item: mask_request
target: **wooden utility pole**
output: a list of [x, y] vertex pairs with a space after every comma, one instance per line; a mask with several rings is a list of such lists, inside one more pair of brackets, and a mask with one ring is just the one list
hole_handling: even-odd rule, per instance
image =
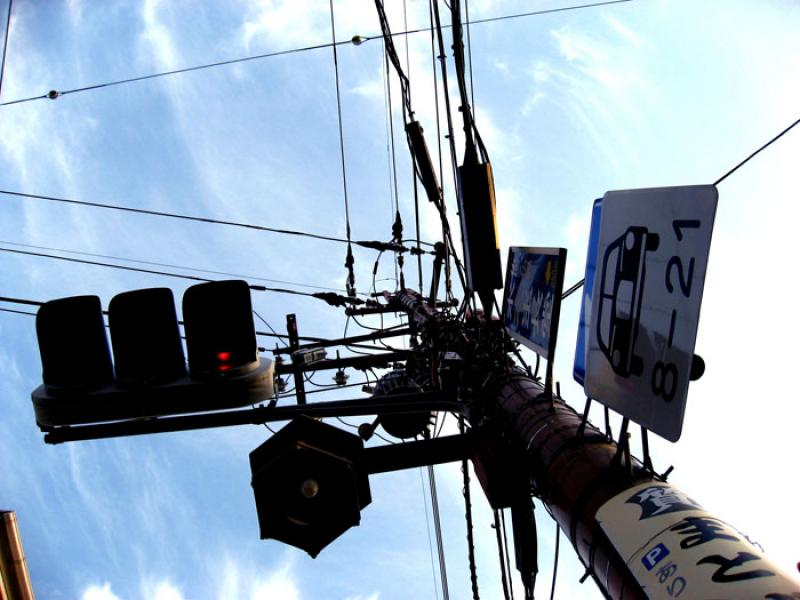
[[16, 516], [13, 511], [0, 511], [0, 600], [35, 600], [26, 564], [21, 538], [18, 530]]

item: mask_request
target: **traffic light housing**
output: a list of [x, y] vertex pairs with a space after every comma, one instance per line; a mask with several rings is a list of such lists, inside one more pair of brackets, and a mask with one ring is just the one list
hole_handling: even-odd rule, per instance
[[183, 298], [183, 313], [190, 372], [195, 378], [213, 377], [250, 369], [258, 361], [256, 337], [253, 321], [249, 285], [243, 280], [230, 280], [199, 284], [187, 289]]
[[371, 502], [368, 477], [363, 460], [364, 451], [363, 442], [359, 437], [305, 416], [293, 420], [250, 454], [251, 472], [261, 539], [275, 539], [304, 550], [313, 558], [325, 547], [350, 528], [360, 523], [360, 511]]
[[167, 287], [131, 291], [114, 296], [109, 305], [108, 318], [114, 360], [112, 364], [100, 300], [95, 296], [80, 296], [55, 300], [44, 304], [37, 313], [37, 332], [43, 368], [43, 383], [31, 393], [37, 422], [42, 429], [62, 426], [231, 409], [250, 405], [273, 396], [273, 362], [258, 357], [249, 287], [245, 281], [221, 281], [200, 284], [187, 289], [183, 302], [189, 362], [188, 374], [172, 292]]
[[88, 295], [60, 299], [45, 303], [37, 313], [36, 326], [43, 371], [43, 382], [56, 394], [65, 394], [102, 387], [113, 381], [113, 367], [106, 337], [100, 298]]
[[151, 288], [123, 293], [114, 297], [109, 304], [108, 318], [112, 341], [117, 381], [133, 386], [146, 386], [165, 382], [185, 376], [186, 366], [172, 292], [169, 288]]

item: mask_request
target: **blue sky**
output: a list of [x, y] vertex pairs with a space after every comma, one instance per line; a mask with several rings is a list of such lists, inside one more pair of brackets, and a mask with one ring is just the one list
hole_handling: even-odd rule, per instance
[[[493, 162], [501, 245], [568, 247], [567, 283], [582, 278], [592, 200], [611, 189], [710, 183], [799, 116], [800, 6], [788, 0], [745, 1], [635, 0], [624, 4], [479, 25], [471, 28], [476, 117]], [[47, 446], [35, 425], [28, 395], [41, 379], [33, 318], [0, 312], [0, 507], [17, 510], [36, 594], [45, 599], [333, 598], [351, 600], [436, 597], [419, 471], [378, 476], [372, 480], [373, 502], [362, 514], [362, 522], [313, 560], [291, 548], [259, 539], [246, 455], [269, 435], [264, 428], [250, 427]], [[127, 205], [343, 236], [345, 232], [332, 56], [329, 48], [0, 108], [0, 189]], [[762, 545], [770, 558], [791, 573], [798, 559], [794, 425], [800, 415], [794, 381], [798, 325], [792, 268], [796, 258], [799, 134], [793, 132], [721, 184], [697, 347], [708, 363], [705, 377], [691, 385], [683, 437], [677, 444], [652, 440], [656, 468], [676, 467], [670, 481]], [[15, 1], [2, 101], [186, 66], [330, 41], [328, 2], [231, 0], [224, 3], [165, 2]], [[343, 288], [344, 248], [338, 244], [1, 196], [0, 247], [30, 244]], [[339, 48], [345, 151], [353, 238], [391, 238], [392, 190], [388, 160], [381, 43]], [[179, 296], [189, 282], [3, 253], [0, 259], [0, 295], [41, 300], [94, 292], [107, 304], [116, 292], [166, 284]], [[457, 467], [442, 467], [439, 474], [448, 574], [453, 597], [468, 597], [469, 587], [460, 476]], [[286, 312], [296, 312], [302, 335], [340, 336], [346, 320], [334, 309], [312, 299], [254, 293], [254, 307], [275, 329], [283, 329]], [[436, 144], [429, 36], [409, 38], [413, 104], [433, 150]], [[502, 597], [491, 516], [475, 483], [479, 580], [485, 598]], [[570, 379], [579, 306], [577, 296], [565, 301], [555, 368], [565, 399], [580, 408], [583, 391]], [[338, 38], [380, 31], [371, 0], [335, 1]], [[590, 582], [577, 584], [582, 570], [562, 544], [558, 598], [600, 598]], [[413, 229], [413, 191], [403, 139], [397, 136], [399, 202], [407, 232]], [[480, 18], [564, 5], [556, 2], [472, 1], [469, 16]], [[539, 510], [541, 568], [539, 594], [550, 584], [554, 524]], [[356, 251], [357, 287], [367, 291], [375, 253]], [[408, 27], [426, 26], [427, 4], [408, 0]], [[438, 221], [424, 201], [422, 239], [434, 240]], [[391, 1], [388, 8], [393, 29], [403, 29], [402, 4]], [[451, 172], [441, 177], [454, 216]], [[390, 261], [383, 259], [378, 280], [395, 276]]]

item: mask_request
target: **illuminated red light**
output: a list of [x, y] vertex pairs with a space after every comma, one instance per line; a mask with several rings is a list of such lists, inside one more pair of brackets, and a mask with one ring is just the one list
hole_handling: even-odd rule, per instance
[[226, 352], [218, 352], [216, 356], [218, 360], [223, 362], [229, 360], [231, 356], [230, 352], [224, 351]]

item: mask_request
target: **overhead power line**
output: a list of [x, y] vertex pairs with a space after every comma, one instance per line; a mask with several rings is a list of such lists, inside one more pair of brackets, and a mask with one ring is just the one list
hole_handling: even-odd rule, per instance
[[[216, 280], [186, 274], [182, 274], [127, 266], [62, 256], [0, 247], [0, 252], [6, 252], [21, 255], [32, 256], [88, 265], [162, 276], [201, 282], [211, 282]], [[257, 285], [249, 284], [250, 290], [314, 297], [318, 297], [313, 293], [303, 292], [282, 288], [276, 288]]]
[[[359, 45], [375, 39], [382, 39], [383, 35], [376, 35], [366, 36], [356, 35], [350, 40], [324, 43], [208, 63], [193, 66], [111, 81], [75, 88], [63, 90], [52, 90], [40, 95], [22, 98], [0, 103], [0, 107], [46, 99], [54, 100], [62, 96], [141, 81], [246, 62], [255, 61], [270, 58], [349, 44]], [[607, 1], [591, 3], [491, 17], [466, 22], [467, 25], [481, 24], [588, 8], [598, 7], [629, 2], [634, 0], [611, 0]], [[420, 28], [392, 33], [393, 37], [410, 35], [430, 31], [430, 28]], [[451, 27], [445, 24], [444, 28]]]
[[8, 195], [31, 199], [55, 202], [141, 214], [171, 218], [203, 223], [232, 226], [267, 232], [306, 237], [328, 241], [341, 242], [347, 243], [346, 239], [292, 230], [218, 219], [131, 207], [126, 206], [72, 199], [60, 197], [7, 190], [0, 190], [0, 194]]
[[[29, 199], [63, 203], [74, 205], [162, 217], [202, 223], [238, 227], [258, 231], [297, 236], [341, 243], [350, 243], [347, 239], [300, 231], [226, 220], [204, 217], [111, 204], [72, 199], [54, 196], [21, 192], [9, 190], [0, 190], [0, 194], [4, 194]], [[380, 250], [417, 253], [417, 248], [407, 248], [395, 243], [389, 243], [367, 240], [360, 240], [351, 242], [361, 247]], [[420, 242], [425, 245], [431, 246], [432, 244], [425, 242]], [[433, 252], [422, 251], [420, 252], [433, 254]]]
[[[0, 244], [37, 250], [50, 251], [107, 259], [124, 262], [170, 268], [224, 276], [234, 278], [260, 281], [326, 291], [345, 292], [343, 289], [320, 286], [284, 280], [268, 278], [258, 276], [214, 270], [154, 261], [149, 261], [104, 254], [87, 252], [61, 248], [12, 242], [0, 239]], [[367, 294], [360, 294], [367, 297]]]
[[[20, 298], [0, 296], [0, 302], [29, 306], [39, 307], [47, 303], [46, 302]], [[332, 340], [325, 338], [306, 336], [298, 336], [298, 341], [324, 345], [342, 345], [337, 343], [344, 340]], [[272, 333], [256, 330], [256, 335], [266, 337], [285, 339], [287, 335], [276, 333], [273, 329]], [[0, 311], [36, 316], [36, 313], [26, 312], [0, 307]], [[386, 327], [383, 331], [388, 332], [403, 326]], [[364, 344], [354, 343], [352, 345], [362, 348], [368, 347]], [[183, 325], [183, 321], [178, 321], [178, 325]], [[256, 316], [263, 320], [261, 316], [256, 313]], [[104, 309], [103, 314], [109, 314]], [[375, 348], [373, 345], [368, 348]]]
[[12, 0], [9, 0], [8, 7], [5, 31], [4, 40], [2, 60], [0, 64], [0, 95], [2, 92], [2, 86], [3, 82], [7, 51], [10, 29], [10, 25], [12, 10]]
[[0, 308], [0, 312], [2, 312], [18, 314], [29, 316], [36, 316], [36, 313], [29, 312], [6, 308]]
[[739, 169], [761, 152], [782, 137], [800, 123], [800, 119], [798, 119], [762, 146], [753, 152], [747, 157], [714, 182], [714, 185], [717, 185]]

